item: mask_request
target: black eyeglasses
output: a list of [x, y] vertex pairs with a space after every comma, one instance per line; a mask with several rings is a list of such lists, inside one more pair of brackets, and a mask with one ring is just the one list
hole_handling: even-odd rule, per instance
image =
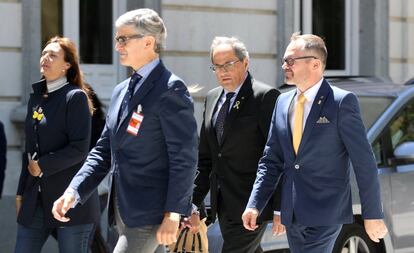
[[225, 70], [223, 71], [227, 72], [233, 70], [234, 68], [235, 63], [240, 62], [240, 60], [237, 60], [233, 61], [226, 63], [222, 65], [214, 64], [210, 66], [210, 69], [214, 72]]
[[138, 34], [134, 34], [136, 35], [124, 36], [118, 36], [114, 38], [116, 42], [118, 42], [120, 45], [125, 46], [129, 40], [134, 39], [139, 39], [144, 37], [146, 35]]
[[311, 58], [314, 59], [318, 59], [317, 57], [313, 56], [301, 56], [303, 57], [289, 58], [291, 57], [283, 58], [282, 57], [281, 61], [282, 66], [285, 62], [288, 66], [292, 66], [294, 65], [296, 60], [307, 59]]

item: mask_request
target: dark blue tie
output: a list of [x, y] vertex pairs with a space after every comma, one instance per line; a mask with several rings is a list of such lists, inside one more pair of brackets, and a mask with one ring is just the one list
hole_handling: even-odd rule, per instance
[[135, 88], [138, 82], [141, 80], [142, 76], [135, 72], [133, 72], [135, 73], [131, 76], [127, 91], [124, 96], [122, 101], [118, 115], [118, 124], [119, 124], [122, 117], [128, 113], [128, 105], [134, 93]]
[[217, 116], [215, 126], [216, 134], [218, 142], [221, 146], [222, 142], [222, 136], [223, 136], [225, 120], [227, 116], [229, 110], [230, 102], [231, 98], [233, 97], [235, 93], [234, 92], [230, 92], [226, 94], [226, 99], [224, 103], [220, 109]]

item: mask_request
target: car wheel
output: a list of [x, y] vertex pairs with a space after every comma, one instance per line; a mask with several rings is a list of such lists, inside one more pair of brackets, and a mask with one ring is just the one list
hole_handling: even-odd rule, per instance
[[382, 251], [379, 244], [377, 244], [371, 240], [365, 232], [364, 228], [358, 224], [347, 224], [343, 226], [343, 227], [336, 241], [334, 246], [333, 253], [381, 253]]

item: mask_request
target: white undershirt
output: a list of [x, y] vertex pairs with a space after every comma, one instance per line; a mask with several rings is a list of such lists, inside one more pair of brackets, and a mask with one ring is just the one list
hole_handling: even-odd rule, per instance
[[64, 76], [60, 78], [53, 81], [46, 81], [47, 85], [48, 94], [49, 93], [53, 92], [61, 88], [67, 84], [68, 83], [67, 78], [68, 77]]

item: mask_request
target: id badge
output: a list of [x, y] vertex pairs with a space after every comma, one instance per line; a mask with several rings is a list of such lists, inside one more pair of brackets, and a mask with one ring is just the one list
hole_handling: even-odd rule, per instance
[[137, 110], [136, 112], [134, 111], [128, 125], [127, 130], [128, 133], [133, 135], [136, 136], [138, 135], [138, 132], [141, 124], [143, 120], [144, 116], [140, 111], [141, 110]]

